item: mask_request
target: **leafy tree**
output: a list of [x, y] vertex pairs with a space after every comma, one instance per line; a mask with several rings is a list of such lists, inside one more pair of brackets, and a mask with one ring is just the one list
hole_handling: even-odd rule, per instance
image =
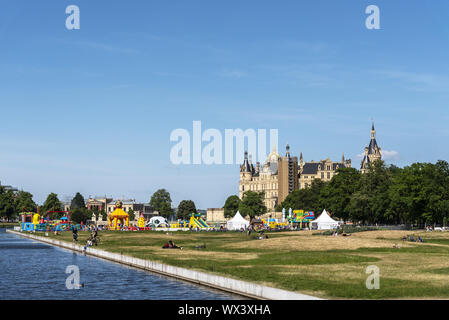
[[384, 161], [378, 160], [370, 164], [366, 173], [362, 175], [356, 192], [352, 196], [349, 205], [351, 220], [366, 223], [381, 223], [392, 219], [392, 217], [386, 215], [388, 207], [390, 206], [390, 199], [388, 193], [389, 188], [392, 183], [392, 174], [386, 166]]
[[418, 224], [429, 223], [444, 223], [444, 218], [448, 219], [449, 205], [449, 166], [447, 162], [443, 161], [439, 161], [435, 164], [427, 163], [415, 163], [410, 166], [405, 167], [400, 173], [394, 177], [393, 182], [389, 190], [389, 196], [391, 200], [389, 213], [397, 217], [397, 222], [414, 223]]
[[[49, 212], [57, 211], [61, 211], [62, 209], [62, 204], [58, 198], [57, 194], [53, 193], [50, 193], [47, 198], [42, 207], [41, 208], [41, 215], [45, 215]], [[50, 217], [52, 219], [56, 219], [60, 217], [60, 214], [56, 213], [52, 213]]]
[[149, 203], [152, 208], [156, 211], [158, 211], [160, 215], [164, 217], [168, 217], [173, 214], [173, 211], [171, 207], [171, 202], [172, 204], [171, 198], [169, 192], [164, 189], [158, 189], [152, 196]]
[[171, 207], [170, 203], [165, 202], [164, 201], [158, 211], [161, 216], [167, 218], [168, 218], [175, 213]]
[[128, 212], [129, 216], [129, 221], [133, 221], [135, 218], [135, 214], [133, 209], [131, 207]]
[[37, 208], [37, 207], [36, 203], [32, 200], [33, 196], [31, 193], [23, 191], [19, 191], [17, 195], [16, 206], [18, 212], [35, 212]]
[[45, 213], [49, 211], [60, 211], [62, 207], [62, 205], [59, 199], [58, 198], [57, 194], [53, 193], [51, 193], [47, 196], [46, 200], [41, 208]]
[[84, 208], [85, 206], [85, 200], [83, 196], [78, 192], [72, 200], [71, 203], [71, 208], [72, 210], [76, 208]]
[[230, 218], [234, 217], [236, 213], [239, 209], [239, 205], [241, 201], [239, 197], [236, 195], [232, 195], [227, 198], [223, 208], [224, 208], [224, 215], [226, 218]]
[[360, 183], [361, 175], [359, 171], [353, 168], [341, 168], [337, 170], [337, 175], [334, 175], [330, 182], [325, 185], [320, 194], [321, 202], [325, 208], [331, 212], [337, 217], [346, 221], [350, 219], [350, 211], [349, 204], [352, 196], [358, 189]]
[[242, 216], [248, 216], [252, 218], [262, 215], [267, 212], [267, 208], [264, 204], [264, 199], [265, 195], [264, 192], [260, 192], [260, 193], [252, 191], [248, 191], [244, 193], [243, 198], [239, 204], [239, 208], [238, 209]]
[[8, 221], [15, 218], [17, 213], [16, 208], [16, 196], [13, 191], [9, 190], [5, 191], [4, 188], [0, 187], [0, 215], [1, 217], [5, 217], [9, 220]]
[[197, 211], [195, 204], [192, 200], [182, 200], [178, 206], [177, 215], [177, 217], [181, 219], [185, 219], [189, 217], [191, 213], [196, 213]]
[[77, 208], [79, 209], [83, 212], [83, 216], [84, 216], [83, 222], [86, 223], [88, 219], [89, 220], [93, 220], [92, 219], [94, 213], [97, 218], [99, 214], [99, 212], [98, 208], [95, 207], [89, 210], [85, 207], [80, 207], [82, 208]]
[[104, 208], [102, 208], [99, 213], [102, 217], [102, 220], [105, 220], [103, 221], [107, 220], [107, 216], [108, 217], [106, 212]]
[[71, 211], [71, 219], [74, 223], [79, 224], [82, 222], [84, 223], [88, 220], [86, 212], [87, 210], [84, 208], [75, 208], [75, 209]]

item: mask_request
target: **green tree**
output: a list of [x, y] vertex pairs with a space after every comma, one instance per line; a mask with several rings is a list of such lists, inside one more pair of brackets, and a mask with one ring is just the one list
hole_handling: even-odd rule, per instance
[[4, 188], [0, 187], [0, 217], [6, 217], [8, 221], [15, 218], [17, 214], [16, 205], [16, 196], [13, 191], [9, 190], [4, 190]]
[[341, 168], [337, 170], [337, 174], [333, 176], [330, 182], [323, 187], [320, 194], [321, 204], [334, 215], [344, 221], [350, 220], [350, 210], [349, 206], [352, 195], [357, 191], [360, 183], [361, 175], [359, 171], [353, 168]]
[[149, 203], [150, 205], [154, 210], [159, 212], [163, 216], [168, 214], [169, 216], [172, 212], [171, 205], [172, 201], [169, 192], [164, 189], [158, 189], [152, 196]]
[[[102, 208], [99, 213], [102, 217], [102, 220], [105, 221], [107, 220], [107, 216], [108, 217], [106, 212], [104, 208]], [[98, 216], [97, 217], [98, 219]]]
[[88, 220], [92, 220], [93, 215], [94, 213], [96, 217], [98, 217], [100, 213], [99, 209], [96, 207], [94, 207], [91, 209], [90, 210], [85, 207], [81, 207], [76, 209], [80, 209], [82, 212], [84, 217], [83, 222], [84, 223], [88, 222], [86, 221]]
[[35, 212], [37, 208], [36, 204], [33, 200], [33, 196], [31, 193], [23, 191], [19, 191], [17, 195], [16, 206], [18, 212]]
[[415, 163], [410, 166], [405, 167], [398, 175], [394, 176], [392, 185], [389, 190], [389, 196], [391, 200], [389, 209], [389, 213], [397, 218], [397, 222], [421, 224], [426, 223], [444, 223], [444, 218], [448, 219], [449, 205], [449, 166], [447, 162], [443, 161], [439, 161], [435, 164], [427, 163]]
[[133, 221], [135, 218], [135, 214], [133, 209], [131, 207], [128, 212], [129, 216], [129, 221]]
[[78, 192], [73, 199], [72, 199], [70, 208], [73, 210], [73, 209], [78, 208], [84, 208], [85, 206], [85, 200], [83, 196]]
[[236, 195], [232, 195], [227, 198], [223, 208], [224, 210], [224, 215], [226, 218], [230, 218], [234, 217], [236, 213], [239, 209], [239, 205], [241, 201], [239, 197]]
[[[62, 209], [62, 204], [58, 198], [57, 194], [53, 193], [50, 193], [47, 198], [42, 207], [41, 206], [41, 211], [40, 211], [42, 215], [46, 215], [49, 212], [57, 211], [61, 211]], [[51, 215], [50, 219], [55, 219], [59, 218], [60, 214], [55, 213]]]
[[177, 213], [177, 218], [182, 219], [187, 219], [192, 213], [196, 213], [197, 211], [195, 204], [192, 200], [182, 200], [178, 206]]
[[77, 223], [75, 224], [80, 224], [81, 222], [86, 223], [86, 222], [88, 219], [88, 214], [85, 212], [89, 211], [85, 208], [75, 208], [75, 209], [71, 211], [71, 218], [72, 222]]
[[367, 172], [361, 176], [360, 182], [357, 188], [358, 189], [352, 196], [349, 205], [349, 210], [352, 221], [371, 224], [376, 223], [381, 223], [391, 221], [392, 217], [387, 215], [390, 204], [390, 198], [388, 192], [392, 182], [392, 174], [386, 166], [384, 161], [378, 160], [370, 164]]
[[260, 192], [248, 191], [244, 193], [243, 198], [239, 204], [239, 208], [238, 209], [242, 216], [248, 216], [251, 218], [262, 215], [268, 211], [264, 203], [265, 192]]
[[172, 208], [171, 207], [170, 203], [164, 202], [159, 209], [160, 210], [157, 210], [161, 216], [167, 218], [174, 214], [174, 212]]

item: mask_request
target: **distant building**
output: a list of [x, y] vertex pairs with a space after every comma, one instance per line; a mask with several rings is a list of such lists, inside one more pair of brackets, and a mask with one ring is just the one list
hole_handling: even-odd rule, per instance
[[302, 152], [300, 156], [299, 166], [298, 163], [298, 158], [290, 155], [290, 146], [287, 144], [285, 156], [281, 157], [275, 149], [268, 155], [267, 159], [262, 168], [258, 161], [255, 168], [251, 160], [251, 156], [245, 151], [244, 161], [240, 168], [239, 193], [239, 198], [242, 199], [245, 192], [250, 191], [261, 192], [265, 192], [264, 204], [267, 208], [269, 213], [274, 212], [277, 205], [283, 202], [292, 191], [309, 187], [314, 179], [320, 179], [324, 181], [329, 181], [336, 173], [336, 169], [351, 167], [351, 160], [345, 160], [344, 154], [340, 162], [334, 162], [328, 159], [317, 162], [304, 162]]
[[17, 192], [20, 191], [16, 188], [9, 185], [1, 185], [1, 181], [0, 183], [0, 187], [1, 187], [6, 191], [10, 191]]
[[282, 203], [285, 199], [293, 190], [297, 190], [299, 188], [298, 181], [298, 157], [291, 157], [290, 152], [290, 147], [288, 144], [286, 147], [286, 153], [284, 157], [280, 158], [278, 165], [278, 203]]
[[90, 196], [86, 202], [86, 207], [88, 210], [92, 210], [96, 209], [100, 211], [104, 209], [107, 213], [107, 205], [112, 203], [113, 201], [113, 199], [112, 198], [102, 197], [90, 198]]
[[111, 198], [103, 197], [97, 197], [95, 198], [89, 198], [86, 203], [86, 208], [90, 210], [96, 209], [100, 211], [104, 209], [108, 215], [115, 210], [115, 203], [119, 200], [122, 202], [122, 209], [126, 212], [130, 212], [131, 208], [136, 215], [142, 213], [145, 218], [150, 218], [156, 214], [157, 214], [149, 204], [137, 203], [135, 199], [115, 199]]
[[207, 210], [206, 217], [206, 221], [212, 223], [222, 223], [226, 221], [227, 220], [224, 215], [224, 208], [208, 208]]
[[71, 207], [71, 202], [63, 202], [62, 205], [63, 211], [70, 211]]
[[371, 163], [377, 160], [381, 160], [382, 158], [381, 148], [378, 145], [375, 137], [376, 133], [376, 131], [374, 125], [374, 121], [372, 124], [371, 135], [371, 139], [369, 145], [370, 146], [365, 146], [365, 151], [364, 156], [361, 163], [361, 167], [360, 169], [361, 173], [366, 173]]
[[329, 158], [325, 160], [321, 160], [318, 162], [313, 161], [309, 162], [304, 162], [303, 158], [303, 154], [301, 152], [300, 156], [299, 171], [299, 189], [310, 187], [314, 179], [320, 179], [323, 181], [330, 181], [335, 174], [337, 169], [342, 168], [347, 168], [351, 167], [351, 160], [345, 160], [344, 155], [342, 156], [342, 160], [339, 162], [333, 162]]
[[244, 162], [240, 168], [239, 194], [239, 198], [242, 199], [245, 192], [250, 191], [261, 192], [265, 192], [264, 204], [269, 211], [273, 211], [278, 204], [280, 199], [283, 201], [287, 195], [298, 187], [297, 180], [297, 157], [290, 157], [290, 148], [287, 144], [286, 150], [286, 154], [283, 158], [277, 153], [275, 147], [268, 157], [262, 168], [260, 168], [260, 163], [256, 162], [256, 168], [252, 163], [251, 158], [245, 151]]
[[135, 199], [115, 199], [114, 200], [106, 205], [106, 211], [108, 215], [114, 211], [115, 209], [116, 202], [119, 200], [122, 202], [122, 210], [128, 213], [131, 209], [135, 212], [140, 210], [137, 210], [138, 205], [140, 207], [136, 202]]

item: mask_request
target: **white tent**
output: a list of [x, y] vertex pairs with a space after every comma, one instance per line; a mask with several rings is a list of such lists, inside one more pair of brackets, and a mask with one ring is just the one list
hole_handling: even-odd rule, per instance
[[247, 220], [242, 217], [239, 211], [237, 211], [237, 212], [233, 218], [227, 222], [227, 229], [230, 230], [240, 230], [241, 228], [246, 229], [249, 225], [250, 224]]
[[324, 230], [327, 229], [335, 229], [339, 226], [338, 222], [332, 219], [324, 209], [322, 213], [316, 220], [312, 221], [312, 229]]

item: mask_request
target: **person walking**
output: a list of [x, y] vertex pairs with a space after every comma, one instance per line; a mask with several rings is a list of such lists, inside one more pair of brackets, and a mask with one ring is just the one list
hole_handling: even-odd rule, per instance
[[74, 242], [77, 242], [78, 235], [77, 233], [77, 229], [76, 227], [72, 230], [73, 234], [73, 238]]

